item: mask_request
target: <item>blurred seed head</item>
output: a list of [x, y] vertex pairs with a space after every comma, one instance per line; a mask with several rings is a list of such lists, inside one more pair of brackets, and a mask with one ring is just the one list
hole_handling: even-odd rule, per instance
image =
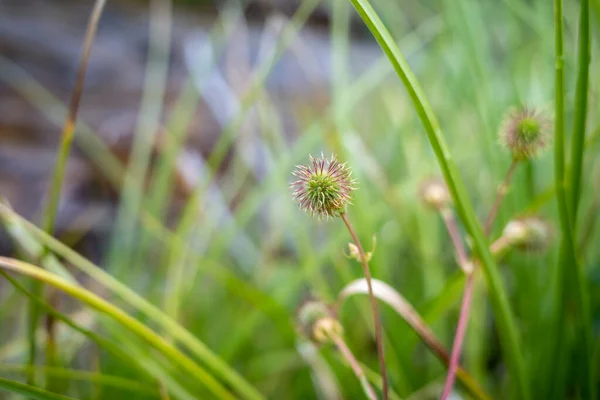
[[324, 303], [318, 300], [308, 300], [299, 307], [297, 314], [297, 319], [299, 328], [302, 334], [317, 344], [324, 344], [329, 343], [332, 335], [339, 335], [343, 334], [343, 329], [328, 306]]
[[439, 210], [444, 208], [452, 202], [452, 199], [446, 184], [442, 178], [431, 178], [422, 182], [419, 189], [419, 195], [424, 204], [434, 209]]
[[298, 179], [290, 185], [293, 192], [293, 196], [301, 209], [312, 216], [320, 219], [338, 216], [351, 202], [351, 194], [355, 187], [356, 182], [351, 176], [351, 171], [333, 155], [328, 160], [323, 155], [316, 159], [310, 156], [310, 165], [300, 165], [296, 167], [292, 174]]
[[511, 152], [515, 160], [519, 161], [531, 159], [536, 156], [548, 146], [551, 136], [549, 132], [551, 125], [551, 121], [543, 112], [530, 109], [524, 107], [519, 109], [513, 108], [508, 111], [505, 117], [500, 130], [500, 140]]
[[538, 251], [542, 251], [546, 249], [552, 240], [552, 230], [548, 222], [536, 216], [530, 216], [517, 219], [510, 221], [505, 227], [503, 231], [503, 235], [509, 242], [513, 246], [521, 250]]

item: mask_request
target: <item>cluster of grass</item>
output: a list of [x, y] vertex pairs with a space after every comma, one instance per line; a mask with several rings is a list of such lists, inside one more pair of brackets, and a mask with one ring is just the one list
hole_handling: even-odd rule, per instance
[[[16, 253], [0, 259], [2, 278], [0, 298], [0, 389], [10, 396], [42, 399], [91, 398], [261, 399], [358, 398], [370, 393], [355, 375], [361, 370], [379, 394], [381, 386], [371, 309], [363, 291], [345, 286], [363, 275], [359, 265], [343, 255], [351, 239], [340, 221], [316, 222], [296, 209], [288, 189], [292, 167], [305, 161], [309, 153], [335, 153], [351, 167], [360, 184], [347, 213], [364, 245], [375, 235], [378, 243], [369, 263], [377, 284], [390, 398], [437, 398], [442, 393], [465, 281], [441, 218], [422, 205], [417, 191], [423, 179], [442, 175], [453, 197], [459, 228], [476, 263], [470, 315], [455, 392], [474, 398], [595, 398], [600, 381], [600, 342], [594, 328], [599, 319], [600, 252], [597, 229], [600, 121], [597, 115], [597, 30], [600, 2], [499, 1], [458, 0], [450, 3], [331, 0], [331, 100], [326, 110], [296, 113], [297, 134], [291, 137], [264, 85], [271, 69], [295, 39], [319, 1], [305, 0], [283, 29], [273, 50], [256, 66], [236, 116], [225, 127], [175, 223], [167, 223], [177, 156], [182, 150], [186, 128], [201, 96], [192, 75], [164, 124], [159, 120], [168, 68], [170, 14], [167, 2], [156, 1], [151, 8], [149, 61], [140, 116], [129, 165], [121, 165], [84, 121], [77, 121], [74, 140], [122, 194], [107, 254], [97, 266], [52, 236], [62, 177], [81, 88], [75, 90], [70, 108], [61, 113], [60, 102], [10, 60], [0, 57], [0, 78], [65, 131], [42, 228], [24, 220], [7, 205], [0, 205], [1, 225], [15, 242]], [[498, 142], [498, 131], [507, 108], [523, 105], [542, 109], [553, 118], [555, 149], [536, 159], [519, 162], [489, 237], [496, 240], [509, 220], [528, 215], [541, 216], [554, 227], [550, 246], [543, 252], [510, 251], [502, 258], [496, 257], [482, 228], [512, 158]], [[316, 346], [297, 330], [296, 309], [310, 296], [336, 306], [336, 318], [344, 329], [344, 344]], [[360, 75], [349, 64], [350, 20], [359, 15], [384, 52]], [[240, 139], [250, 111], [254, 112], [268, 171], [258, 175]], [[166, 136], [154, 166], [149, 169], [154, 137], [162, 123]], [[215, 24], [215, 43], [224, 43], [230, 20], [226, 12]], [[356, 359], [349, 363], [344, 351], [351, 351]]]

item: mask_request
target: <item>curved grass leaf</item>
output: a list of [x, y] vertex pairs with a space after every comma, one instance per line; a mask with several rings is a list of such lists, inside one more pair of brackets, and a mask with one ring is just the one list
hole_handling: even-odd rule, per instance
[[6, 270], [16, 272], [33, 278], [55, 287], [87, 304], [91, 307], [107, 315], [146, 341], [166, 356], [186, 370], [192, 376], [207, 387], [219, 399], [234, 399], [233, 395], [226, 389], [209, 373], [149, 328], [120, 309], [87, 290], [33, 265], [6, 257], [0, 257], [0, 266]]
[[[373, 279], [372, 284], [375, 297], [389, 305], [403, 319], [404, 319], [423, 341], [447, 367], [449, 363], [449, 353], [444, 347], [411, 304], [399, 293], [389, 285], [377, 279]], [[479, 399], [491, 399], [470, 374], [463, 369], [459, 367], [457, 374], [458, 380], [470, 394]], [[341, 305], [345, 300], [354, 295], [361, 294], [368, 294], [368, 289], [366, 281], [363, 277], [346, 285], [338, 295], [338, 305]]]

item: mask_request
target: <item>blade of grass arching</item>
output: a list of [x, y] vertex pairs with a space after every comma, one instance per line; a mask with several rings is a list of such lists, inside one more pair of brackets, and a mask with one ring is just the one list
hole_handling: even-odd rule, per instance
[[[47, 376], [52, 376], [73, 381], [81, 381], [106, 387], [110, 387], [132, 393], [155, 397], [159, 397], [157, 388], [152, 389], [148, 387], [148, 384], [117, 376], [106, 375], [95, 372], [53, 367], [37, 366], [33, 368], [36, 371], [42, 371]], [[11, 364], [0, 364], [0, 372], [7, 373], [28, 373], [31, 368], [27, 365]]]
[[32, 301], [36, 302], [41, 309], [66, 325], [85, 336], [97, 344], [101, 348], [109, 352], [124, 361], [139, 369], [140, 367], [134, 362], [135, 358], [131, 357], [116, 344], [100, 336], [91, 330], [84, 328], [79, 325], [71, 318], [66, 315], [59, 312], [47, 303], [40, 297], [36, 296], [30, 292], [21, 284], [15, 279], [2, 270], [0, 273], [13, 287], [26, 296]]
[[0, 204], [0, 216], [4, 218], [10, 216], [20, 221], [24, 228], [28, 229], [43, 244], [69, 262], [75, 267], [89, 275], [121, 297], [129, 304], [141, 311], [158, 323], [184, 345], [204, 363], [217, 373], [226, 381], [242, 396], [249, 399], [260, 399], [256, 391], [235, 370], [216, 355], [202, 342], [170, 317], [99, 267], [94, 264], [56, 239], [46, 234], [34, 225], [24, 219], [2, 204]]
[[136, 335], [143, 339], [149, 344], [188, 372], [191, 377], [202, 383], [219, 399], [234, 399], [233, 395], [209, 373], [149, 328], [122, 310], [84, 288], [73, 284], [36, 266], [17, 260], [5, 257], [0, 257], [0, 266], [5, 270], [14, 272], [40, 280], [80, 300], [92, 308], [108, 316]]
[[[400, 295], [397, 291], [387, 284], [374, 278], [373, 283], [374, 292], [376, 297], [390, 306], [417, 334], [421, 339], [440, 360], [448, 367], [450, 356], [448, 352], [434, 334], [411, 304]], [[472, 396], [479, 399], [490, 399], [483, 389], [473, 377], [460, 366], [457, 371], [457, 379]], [[338, 296], [337, 305], [339, 307], [351, 296], [358, 294], [366, 294], [367, 290], [366, 281], [362, 278], [349, 283], [340, 292]]]
[[[390, 390], [394, 388], [400, 393], [411, 393], [414, 389], [411, 384], [411, 379], [407, 374], [406, 367], [402, 365], [402, 361], [398, 355], [406, 348], [411, 348], [411, 346], [407, 346], [404, 337], [399, 337], [395, 336], [393, 342], [390, 331], [392, 329], [388, 324], [388, 328], [383, 331], [384, 342], [389, 344], [386, 348], [386, 352], [387, 358], [386, 363], [389, 370], [394, 372], [392, 375], [392, 384], [390, 384]], [[351, 282], [359, 276], [350, 269], [348, 263], [340, 257], [335, 257], [333, 261], [334, 267], [340, 277], [340, 282]], [[367, 304], [361, 302], [355, 305], [359, 312], [359, 316], [361, 323], [367, 325], [372, 322], [371, 309]], [[402, 341], [402, 349], [399, 350], [395, 341]], [[356, 319], [353, 323], [355, 325]]]
[[[593, 352], [593, 330], [588, 282], [583, 262], [577, 259], [576, 239], [577, 235], [577, 217], [581, 194], [581, 184], [583, 172], [583, 165], [588, 96], [590, 53], [590, 29], [589, 0], [582, 0], [580, 4], [578, 46], [578, 62], [577, 85], [575, 93], [575, 114], [573, 118], [573, 130], [571, 134], [571, 152], [570, 175], [567, 186], [569, 190], [567, 201], [569, 207], [570, 227], [571, 231], [569, 247], [572, 254], [575, 268], [569, 268], [574, 272], [576, 285], [575, 294], [579, 308], [580, 327], [583, 340], [580, 341], [579, 354], [584, 360], [586, 374], [582, 381], [584, 398], [596, 398], [596, 387], [593, 360], [590, 356]], [[564, 280], [564, 286], [570, 280]]]
[[0, 377], [0, 390], [8, 391], [8, 392], [25, 396], [30, 399], [43, 400], [75, 400], [74, 398], [61, 395], [50, 392], [36, 387]]
[[[74, 134], [79, 106], [83, 90], [88, 61], [100, 18], [105, 4], [105, 0], [96, 0], [88, 23], [84, 41], [83, 50], [80, 60], [75, 83], [69, 107], [69, 111], [64, 125], [59, 149], [50, 184], [46, 206], [43, 212], [42, 226], [45, 232], [52, 234], [58, 209], [64, 175], [70, 149]], [[36, 303], [30, 303], [28, 335], [29, 339], [29, 365], [33, 367], [36, 361], [36, 340], [35, 336], [41, 315]], [[54, 340], [53, 324], [50, 320], [47, 324], [46, 362], [52, 364], [57, 362], [56, 350]], [[43, 292], [43, 287], [39, 281], [33, 281], [33, 293], [40, 296]], [[28, 382], [33, 383], [33, 375], [28, 375]], [[47, 380], [47, 385], [52, 389], [52, 379]]]
[[137, 254], [146, 250], [140, 246], [134, 246], [134, 241], [137, 221], [141, 206], [146, 178], [146, 174], [159, 125], [159, 121], [166, 87], [170, 56], [171, 26], [171, 2], [167, 0], [152, 0], [150, 4], [149, 45], [142, 97], [129, 165], [125, 173], [121, 195], [121, 200], [118, 211], [108, 257], [110, 268], [119, 276], [126, 272], [134, 274], [137, 270], [139, 260], [135, 258], [137, 248]]
[[[569, 270], [575, 270], [575, 277], [578, 281], [580, 267], [576, 253], [573, 226], [574, 226], [566, 190], [567, 184], [565, 173], [565, 134], [564, 130], [565, 118], [565, 95], [563, 21], [563, 0], [555, 0], [555, 55], [556, 59], [555, 76], [555, 151], [554, 155], [555, 171], [555, 183], [560, 223], [561, 235], [558, 263], [554, 280], [556, 287], [556, 305], [554, 311], [556, 338], [550, 350], [550, 364], [551, 368], [549, 380], [554, 396], [562, 397], [565, 383], [563, 378], [566, 340], [566, 329], [564, 319], [567, 303], [568, 294], [567, 279]], [[585, 358], [583, 367], [586, 381], [583, 385], [582, 392], [591, 397], [595, 390], [588, 385], [594, 382], [592, 375], [593, 371], [588, 352], [580, 355]], [[586, 300], [580, 293], [575, 295], [577, 299], [582, 318], [587, 318]], [[589, 332], [584, 328], [583, 346], [587, 348], [589, 341]], [[579, 286], [584, 282], [577, 282]]]
[[[160, 393], [161, 400], [170, 398], [164, 396], [165, 391], [171, 394], [176, 398], [183, 400], [193, 400], [198, 398], [198, 394], [192, 392], [190, 388], [184, 387], [178, 378], [173, 365], [162, 357], [158, 357], [153, 351], [149, 350], [145, 343], [140, 342], [114, 324], [108, 323], [106, 327], [119, 343], [126, 347], [130, 357], [134, 358], [139, 366], [158, 380], [160, 387], [157, 385], [157, 393]], [[189, 373], [184, 376], [189, 378]]]
[[462, 220], [468, 231], [473, 238], [476, 250], [481, 261], [492, 303], [493, 308], [498, 322], [499, 332], [511, 377], [514, 381], [518, 397], [524, 400], [530, 400], [529, 381], [525, 367], [523, 354], [514, 316], [510, 308], [509, 302], [496, 265], [489, 252], [488, 245], [481, 228], [477, 220], [472, 206], [434, 114], [414, 75], [385, 27], [371, 6], [368, 0], [351, 0], [364, 22], [369, 28], [388, 57], [405, 86], [413, 102], [415, 108], [423, 124], [444, 176]]

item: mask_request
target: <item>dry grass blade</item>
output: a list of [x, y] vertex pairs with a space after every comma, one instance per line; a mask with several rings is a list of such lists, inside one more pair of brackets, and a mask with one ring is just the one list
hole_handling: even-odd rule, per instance
[[[399, 314], [443, 363], [448, 367], [450, 358], [448, 352], [411, 304], [397, 291], [389, 285], [377, 279], [372, 279], [372, 286], [375, 297], [389, 305], [395, 311]], [[459, 366], [457, 374], [458, 379], [466, 390], [474, 397], [480, 399], [490, 399], [490, 396], [485, 393], [483, 389], [468, 372], [467, 372]], [[368, 294], [368, 288], [366, 280], [363, 278], [354, 281], [345, 286], [339, 294], [337, 306], [340, 307], [346, 299], [354, 295], [361, 294]]]
[[[87, 67], [91, 52], [91, 49], [106, 0], [96, 0], [88, 23], [81, 57], [77, 73], [75, 85], [71, 97], [68, 114], [64, 125], [58, 154], [53, 173], [46, 206], [43, 215], [43, 222], [42, 226], [45, 232], [52, 234], [57, 213], [62, 185], [69, 152], [73, 138], [79, 107], [83, 90]], [[29, 338], [30, 342], [29, 357], [30, 366], [35, 365], [36, 349], [34, 334], [38, 324], [41, 312], [37, 304], [33, 301], [30, 306], [29, 327]], [[48, 332], [47, 357], [50, 361], [55, 359], [55, 341], [54, 318], [49, 316], [46, 325]], [[41, 282], [35, 282], [33, 288], [34, 295], [39, 295], [43, 292]], [[29, 376], [29, 381], [33, 381], [33, 376]]]

